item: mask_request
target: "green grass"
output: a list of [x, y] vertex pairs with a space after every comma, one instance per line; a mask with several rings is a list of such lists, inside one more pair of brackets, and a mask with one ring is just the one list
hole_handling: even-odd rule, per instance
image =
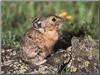
[[20, 46], [19, 42], [20, 42], [22, 36], [25, 31], [32, 26], [32, 21], [35, 17], [42, 16], [46, 16], [50, 14], [55, 14], [53, 15], [59, 14], [62, 10], [67, 11], [67, 13], [75, 18], [75, 21], [71, 23], [68, 22], [66, 26], [65, 24], [64, 27], [63, 26], [62, 31], [75, 31], [82, 27], [86, 28], [87, 30], [87, 34], [91, 35], [94, 39], [98, 39], [99, 35], [99, 26], [98, 21], [99, 23], [98, 18], [98, 2], [74, 2], [76, 1], [72, 2], [33, 2], [29, 1], [25, 2], [26, 1], [20, 2], [22, 1], [16, 2], [10, 1], [12, 2], [2, 2], [1, 8], [2, 12], [2, 47], [5, 48], [10, 47], [14, 47], [16, 48]]

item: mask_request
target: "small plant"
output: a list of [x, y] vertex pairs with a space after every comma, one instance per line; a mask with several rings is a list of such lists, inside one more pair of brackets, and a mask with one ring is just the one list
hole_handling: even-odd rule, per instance
[[9, 31], [5, 33], [2, 33], [2, 44], [1, 42], [2, 48], [17, 48], [21, 45], [19, 45], [19, 41], [16, 40], [16, 36], [13, 34], [11, 34], [13, 33]]

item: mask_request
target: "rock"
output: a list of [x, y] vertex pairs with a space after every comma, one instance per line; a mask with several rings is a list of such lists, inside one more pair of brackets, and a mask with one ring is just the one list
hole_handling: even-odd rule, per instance
[[9, 65], [13, 62], [10, 60], [6, 61], [2, 64], [8, 66]]
[[12, 55], [16, 55], [16, 51], [13, 51]]
[[60, 49], [59, 51], [54, 54], [49, 58], [48, 59], [47, 63], [50, 65], [55, 66], [59, 66], [65, 64], [69, 62], [71, 58], [71, 52], [69, 51]]
[[25, 74], [25, 73], [28, 74], [54, 74], [63, 73], [64, 69], [65, 70], [67, 71], [65, 72], [64, 73], [96, 73], [100, 72], [98, 71], [99, 55], [99, 43], [96, 39], [96, 42], [95, 40], [90, 37], [92, 36], [87, 36], [83, 37], [73, 37], [71, 40], [71, 46], [70, 46], [66, 49], [60, 49], [56, 51], [57, 52], [51, 54], [51, 56], [47, 58], [47, 62], [39, 66], [32, 65], [23, 61], [19, 56], [17, 52], [19, 50], [11, 49], [6, 50], [2, 49], [2, 55], [1, 53], [2, 59], [1, 57], [2, 61], [2, 65], [1, 67], [2, 73], [11, 74], [15, 73], [20, 74], [20, 73]]
[[[98, 42], [97, 44], [95, 40], [93, 40], [90, 36], [87, 36], [83, 37], [80, 38], [78, 37], [73, 37], [71, 41], [72, 45], [71, 47], [72, 51], [72, 61], [70, 65], [71, 65], [70, 68], [74, 67], [73, 66], [78, 69], [77, 70], [76, 72], [81, 73], [79, 72], [90, 73], [98, 73], [98, 68], [95, 67], [97, 66], [99, 65], [97, 65], [95, 66], [95, 63], [98, 64], [99, 60], [99, 52], [98, 54], [99, 49]], [[75, 71], [76, 70], [72, 71], [75, 72]]]

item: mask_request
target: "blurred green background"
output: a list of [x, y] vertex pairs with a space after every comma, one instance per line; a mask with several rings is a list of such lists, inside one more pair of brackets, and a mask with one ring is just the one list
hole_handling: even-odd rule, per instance
[[24, 1], [15, 2], [11, 1], [8, 2], [4, 1], [6, 2], [2, 2], [1, 8], [2, 12], [2, 47], [5, 48], [12, 47], [16, 47], [16, 48], [20, 46], [20, 44], [19, 43], [24, 32], [25, 34], [26, 30], [32, 26], [32, 21], [35, 17], [42, 16], [46, 16], [51, 14], [56, 15], [57, 15], [63, 11], [67, 12], [67, 13], [73, 17], [74, 17], [74, 21], [72, 22], [68, 22], [66, 26], [65, 24], [63, 28], [62, 27], [62, 32], [65, 31], [76, 31], [80, 28], [83, 27], [87, 29], [87, 34], [91, 35], [94, 39], [98, 39], [99, 35], [99, 22], [98, 17], [99, 19], [98, 10], [99, 10], [98, 7], [98, 3], [97, 1], [91, 2], [81, 2], [83, 1], [77, 2], [79, 1], [75, 2], [76, 1], [72, 2], [66, 2], [68, 1], [64, 2], [63, 1], [61, 2], [42, 2], [44, 1], [40, 2]]

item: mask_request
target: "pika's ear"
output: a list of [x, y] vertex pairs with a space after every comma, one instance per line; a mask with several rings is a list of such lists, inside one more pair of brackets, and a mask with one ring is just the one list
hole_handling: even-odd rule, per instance
[[32, 22], [33, 23], [39, 21], [40, 18], [34, 18]]
[[41, 24], [41, 22], [39, 18], [35, 18], [32, 23], [32, 26], [36, 29], [38, 29], [42, 27]]

